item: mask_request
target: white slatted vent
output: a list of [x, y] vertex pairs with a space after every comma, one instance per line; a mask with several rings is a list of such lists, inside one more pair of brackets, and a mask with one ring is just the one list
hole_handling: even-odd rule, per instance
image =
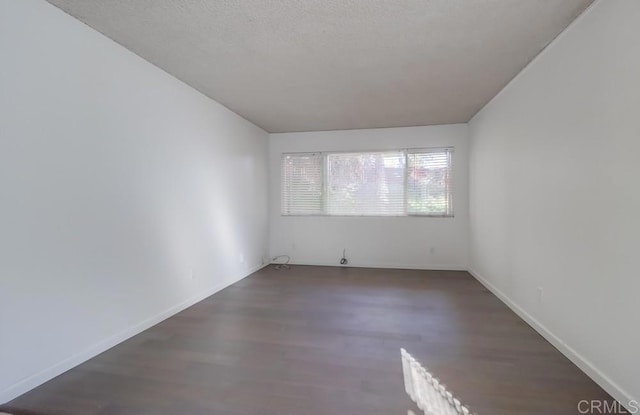
[[473, 415], [468, 408], [461, 403], [459, 399], [455, 398], [451, 392], [405, 350], [401, 349], [402, 366], [404, 378], [405, 390], [409, 396], [424, 413], [426, 415]]

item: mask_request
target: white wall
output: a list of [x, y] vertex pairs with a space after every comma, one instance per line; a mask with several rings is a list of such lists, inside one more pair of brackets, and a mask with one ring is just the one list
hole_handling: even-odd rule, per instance
[[42, 0], [0, 0], [0, 403], [10, 399], [251, 272], [258, 267], [267, 251], [268, 216], [267, 136], [265, 132]]
[[[533, 62], [470, 122], [470, 269], [481, 279], [612, 394], [623, 402], [640, 397], [640, 373], [637, 359], [640, 346], [638, 299], [639, 292], [640, 202], [640, 0], [604, 0], [596, 3]], [[543, 288], [543, 296], [539, 300], [538, 288]]]
[[[272, 256], [283, 254], [291, 255], [292, 263], [320, 265], [337, 265], [345, 247], [350, 266], [359, 266], [432, 269], [466, 269], [468, 221], [468, 195], [467, 124], [437, 126], [314, 132], [273, 134], [269, 135], [270, 171], [270, 251]], [[280, 172], [281, 154], [285, 152], [372, 150], [407, 148], [454, 146], [454, 218], [398, 217], [305, 217], [280, 215]]]

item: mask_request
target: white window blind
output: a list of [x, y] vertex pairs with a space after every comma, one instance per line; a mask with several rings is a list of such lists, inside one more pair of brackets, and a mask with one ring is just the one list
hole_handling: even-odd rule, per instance
[[404, 215], [404, 184], [405, 156], [403, 152], [395, 151], [393, 152], [359, 153], [328, 153], [326, 159], [326, 213], [330, 215], [397, 216]]
[[453, 216], [452, 203], [452, 166], [451, 159], [452, 149], [439, 149], [435, 150], [407, 150], [407, 214], [414, 215], [447, 216]]
[[291, 153], [282, 155], [281, 185], [281, 215], [391, 216], [421, 215], [426, 216], [453, 216], [452, 195], [452, 148], [441, 148], [374, 152], [325, 153]]
[[301, 153], [297, 154], [283, 154], [282, 158], [281, 181], [282, 188], [281, 197], [281, 209], [283, 215], [317, 215], [323, 213], [323, 184], [322, 163], [323, 157], [321, 153]]

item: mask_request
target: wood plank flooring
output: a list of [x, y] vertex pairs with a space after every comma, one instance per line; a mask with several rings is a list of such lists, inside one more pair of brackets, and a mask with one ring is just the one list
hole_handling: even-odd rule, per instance
[[583, 399], [612, 399], [600, 388], [466, 272], [294, 266], [288, 270], [266, 268], [10, 402], [7, 406], [30, 414], [101, 415], [254, 415], [319, 414], [354, 415], [406, 415], [409, 409], [418, 414], [403, 390], [399, 350], [402, 346], [426, 366], [479, 415], [577, 414], [576, 403]]

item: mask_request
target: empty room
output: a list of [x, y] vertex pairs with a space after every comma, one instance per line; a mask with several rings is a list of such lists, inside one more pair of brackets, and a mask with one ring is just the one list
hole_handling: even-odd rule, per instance
[[517, 415], [640, 414], [640, 275], [640, 185], [640, 0], [0, 0], [0, 415]]

